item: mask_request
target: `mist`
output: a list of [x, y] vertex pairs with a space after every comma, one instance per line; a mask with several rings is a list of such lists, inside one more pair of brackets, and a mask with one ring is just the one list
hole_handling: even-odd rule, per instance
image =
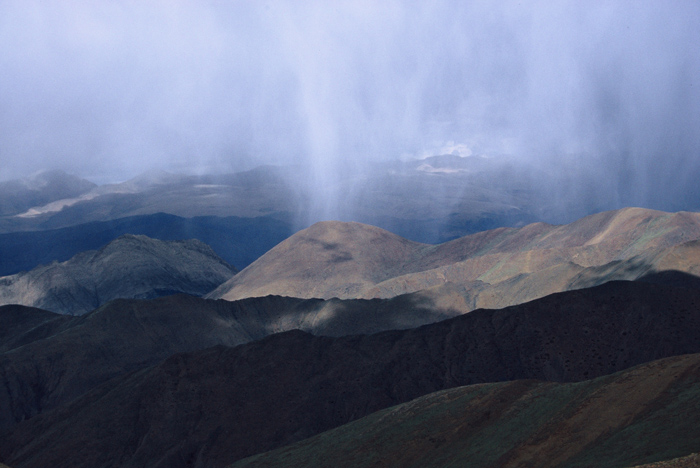
[[342, 2], [69, 1], [61, 2], [3, 1], [0, 9], [0, 181], [20, 177], [41, 169], [60, 168], [100, 183], [119, 181], [155, 169], [196, 174], [241, 171], [263, 164], [305, 167], [296, 183], [309, 193], [319, 218], [332, 217], [345, 196], [337, 187], [343, 178], [376, 162], [453, 152], [464, 155], [506, 155], [528, 169], [537, 189], [566, 206], [644, 206], [671, 210], [700, 208], [700, 29], [700, 3], [694, 1], [508, 2], [379, 2], [361, 0]]

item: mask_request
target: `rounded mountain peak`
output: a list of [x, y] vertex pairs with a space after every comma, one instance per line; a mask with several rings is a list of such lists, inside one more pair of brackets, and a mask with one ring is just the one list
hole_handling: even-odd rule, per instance
[[298, 232], [276, 246], [242, 271], [210, 294], [208, 298], [234, 300], [239, 298], [278, 295], [299, 297], [342, 298], [357, 297], [375, 284], [398, 274], [426, 246], [398, 236], [380, 228], [356, 222], [322, 221]]

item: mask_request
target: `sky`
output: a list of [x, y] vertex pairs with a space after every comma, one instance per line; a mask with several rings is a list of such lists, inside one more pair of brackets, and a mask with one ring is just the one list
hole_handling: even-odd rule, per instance
[[347, 171], [374, 161], [431, 155], [455, 147], [458, 154], [508, 154], [539, 170], [562, 173], [557, 180], [606, 187], [622, 204], [684, 206], [700, 197], [700, 67], [700, 1], [440, 1], [165, 1], [64, 1], [0, 0], [0, 181], [23, 176], [42, 169], [59, 168], [99, 182], [123, 180], [153, 169], [194, 173], [239, 171], [261, 164], [301, 164], [309, 167], [309, 184], [329, 187]]

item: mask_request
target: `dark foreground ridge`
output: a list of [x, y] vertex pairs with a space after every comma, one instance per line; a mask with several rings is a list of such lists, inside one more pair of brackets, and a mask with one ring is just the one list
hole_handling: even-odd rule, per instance
[[[387, 409], [306, 440], [236, 463], [235, 468], [373, 467], [378, 468], [396, 468], [410, 466], [433, 468], [452, 466], [488, 468], [543, 467], [577, 467], [616, 468], [676, 458], [697, 451], [700, 446], [700, 427], [697, 423], [700, 410], [700, 353], [655, 361], [608, 376], [577, 383], [560, 384], [528, 380], [468, 386], [433, 393], [404, 404]], [[700, 460], [690, 456], [686, 465], [671, 463], [653, 468], [697, 467]]]
[[115, 300], [85, 316], [69, 317], [34, 308], [12, 305], [0, 306], [0, 406], [0, 431], [43, 411], [62, 405], [110, 379], [160, 362], [173, 354], [204, 349], [217, 345], [233, 346], [260, 339], [275, 332], [301, 328], [317, 334], [335, 336], [408, 328], [445, 319], [445, 311], [435, 309], [430, 302], [412, 295], [386, 299], [337, 301], [309, 300], [272, 296], [234, 301], [213, 301], [185, 295], [176, 295], [153, 300]]
[[441, 390], [476, 383], [531, 379], [570, 382], [595, 378], [660, 358], [700, 352], [700, 291], [657, 284], [614, 282], [593, 288], [556, 294], [529, 303], [500, 310], [480, 310], [456, 318], [410, 330], [334, 338], [315, 336], [299, 331], [285, 332], [234, 348], [222, 346], [173, 356], [162, 363], [112, 380], [83, 395], [22, 422], [0, 440], [0, 460], [15, 467], [96, 467], [121, 466], [185, 467], [221, 467], [248, 456], [286, 445], [347, 423], [384, 408]]

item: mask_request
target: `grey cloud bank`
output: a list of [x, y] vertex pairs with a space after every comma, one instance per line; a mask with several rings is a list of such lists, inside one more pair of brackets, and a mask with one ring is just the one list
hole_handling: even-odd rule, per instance
[[445, 146], [463, 145], [474, 153], [509, 154], [536, 170], [552, 174], [552, 197], [607, 197], [611, 206], [632, 204], [670, 209], [700, 206], [700, 131], [700, 3], [694, 1], [514, 2], [400, 2], [396, 1], [300, 2], [169, 2], [5, 1], [0, 5], [0, 180], [22, 176], [43, 168], [60, 168], [96, 180], [122, 180], [153, 168], [187, 172], [234, 171], [265, 163], [309, 165], [307, 185], [331, 207], [341, 195], [333, 188], [343, 174], [375, 161], [429, 153]]

